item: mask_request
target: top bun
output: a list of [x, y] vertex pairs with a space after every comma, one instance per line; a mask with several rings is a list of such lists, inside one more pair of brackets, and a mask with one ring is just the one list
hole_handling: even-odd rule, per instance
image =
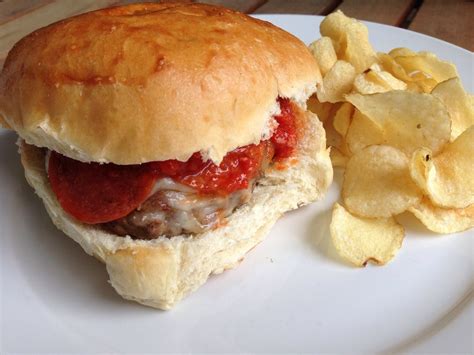
[[185, 160], [195, 152], [199, 151], [218, 163], [226, 153], [238, 147], [260, 141], [270, 130], [270, 118], [278, 109], [276, 101], [278, 96], [292, 99], [303, 104], [321, 79], [317, 63], [301, 41], [271, 24], [224, 8], [200, 4], [152, 4], [148, 3], [103, 9], [67, 19], [38, 30], [19, 41], [8, 54], [0, 79], [0, 116], [30, 144], [51, 149], [77, 160], [130, 164], [171, 159]]

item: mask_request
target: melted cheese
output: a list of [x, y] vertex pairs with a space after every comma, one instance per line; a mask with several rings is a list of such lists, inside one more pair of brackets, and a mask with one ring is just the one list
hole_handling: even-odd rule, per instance
[[210, 196], [197, 194], [192, 188], [178, 183], [169, 178], [164, 178], [158, 180], [153, 189], [152, 194], [146, 202], [135, 211], [120, 221], [121, 226], [129, 226], [141, 228], [147, 231], [149, 236], [168, 235], [177, 235], [185, 233], [199, 233], [216, 226], [226, 217], [230, 215], [236, 208], [250, 199], [251, 193], [251, 188], [243, 190], [239, 190], [227, 196]]

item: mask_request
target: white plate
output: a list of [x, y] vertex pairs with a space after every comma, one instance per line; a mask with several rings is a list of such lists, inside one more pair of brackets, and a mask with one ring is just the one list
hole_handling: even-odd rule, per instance
[[[350, 268], [337, 257], [329, 239], [328, 227], [331, 206], [338, 197], [340, 177], [333, 184], [325, 200], [286, 215], [274, 227], [268, 238], [250, 253], [239, 268], [211, 278], [206, 285], [169, 312], [156, 311], [121, 299], [108, 284], [104, 267], [53, 226], [39, 200], [24, 180], [13, 133], [2, 130], [0, 141], [1, 167], [0, 171], [1, 295], [1, 352], [246, 352], [366, 352], [371, 351], [472, 352], [473, 316], [472, 294], [473, 286], [473, 231], [447, 236], [438, 236], [428, 232], [412, 217], [405, 215], [401, 218], [408, 230], [404, 245], [396, 259], [385, 267]], [[439, 40], [401, 29], [368, 23], [371, 41], [378, 51], [400, 46], [432, 51], [456, 64], [468, 90], [473, 90], [472, 53]], [[320, 16], [259, 16], [271, 21], [309, 42], [319, 36]]]

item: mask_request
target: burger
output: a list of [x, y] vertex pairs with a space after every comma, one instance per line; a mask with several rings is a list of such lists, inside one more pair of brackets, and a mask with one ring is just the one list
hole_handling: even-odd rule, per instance
[[155, 308], [168, 309], [207, 281], [209, 276], [237, 266], [248, 251], [261, 241], [283, 213], [322, 198], [332, 179], [332, 170], [325, 142], [325, 133], [317, 116], [306, 110], [306, 99], [316, 91], [321, 78], [317, 63], [301, 40], [273, 25], [224, 8], [206, 4], [137, 4], [103, 9], [63, 20], [36, 31], [19, 41], [9, 53], [0, 76], [0, 116], [4, 126], [18, 132], [21, 158], [27, 180], [42, 200], [54, 224], [87, 252], [105, 263], [113, 287], [123, 297]]

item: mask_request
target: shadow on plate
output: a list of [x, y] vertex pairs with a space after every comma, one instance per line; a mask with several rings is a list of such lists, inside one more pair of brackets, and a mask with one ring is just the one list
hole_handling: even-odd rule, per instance
[[348, 265], [338, 254], [332, 242], [329, 228], [331, 220], [332, 210], [325, 210], [314, 216], [306, 232], [306, 238], [313, 251], [327, 260], [340, 265]]
[[[349, 265], [338, 254], [332, 242], [330, 232], [330, 226], [332, 215], [332, 208], [328, 209], [320, 210], [312, 219], [306, 231], [306, 239], [312, 250], [319, 255], [328, 261], [344, 266]], [[342, 185], [343, 173], [343, 169], [335, 169], [334, 174], [334, 178], [332, 184], [336, 186], [337, 191], [339, 191]], [[338, 200], [339, 194], [332, 196], [329, 190], [324, 198], [325, 199], [334, 199], [331, 203], [331, 207]]]
[[405, 229], [405, 234], [412, 238], [417, 238], [424, 239], [429, 238], [444, 237], [448, 236], [445, 234], [441, 234], [433, 232], [429, 230], [410, 212], [407, 211], [397, 216], [396, 215], [396, 219]]

